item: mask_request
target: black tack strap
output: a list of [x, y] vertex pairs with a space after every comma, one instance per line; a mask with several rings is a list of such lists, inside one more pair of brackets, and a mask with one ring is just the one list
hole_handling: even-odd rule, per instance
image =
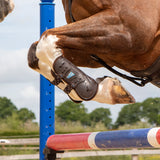
[[[134, 77], [128, 76], [117, 71], [108, 65], [107, 66], [106, 62], [104, 62], [101, 58], [96, 55], [93, 55], [92, 53], [91, 57], [93, 60], [99, 63], [113, 73], [123, 78], [128, 80], [137, 85], [141, 87], [146, 86], [144, 85], [152, 81], [152, 78], [150, 77], [146, 77], [140, 78], [142, 77], [138, 78], [140, 77]], [[141, 82], [136, 82], [139, 81]]]
[[69, 7], [68, 5], [69, 9], [69, 15], [71, 19], [72, 22], [75, 22], [75, 20], [72, 14], [71, 8], [72, 4], [72, 0], [68, 0]]
[[51, 73], [55, 79], [51, 82], [52, 84], [57, 86], [59, 83], [63, 83], [63, 82], [59, 76], [57, 75], [51, 70]]

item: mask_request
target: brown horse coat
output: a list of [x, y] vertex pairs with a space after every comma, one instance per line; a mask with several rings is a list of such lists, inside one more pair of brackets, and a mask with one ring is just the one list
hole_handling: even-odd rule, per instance
[[4, 18], [14, 9], [14, 5], [13, 0], [0, 0], [0, 22], [3, 21]]
[[[91, 61], [90, 54], [96, 54], [104, 60], [111, 66], [116, 66], [127, 71], [138, 70], [142, 70], [148, 68], [156, 59], [160, 54], [160, 42], [159, 38], [160, 28], [160, 0], [92, 0], [73, 0], [72, 7], [72, 12], [73, 16], [77, 22], [53, 30], [47, 31], [54, 34], [54, 32], [61, 37], [57, 44], [63, 49], [64, 55], [78, 66], [91, 67], [98, 67], [98, 64]], [[71, 21], [68, 12], [68, 0], [63, 0], [64, 7], [65, 9], [67, 22], [70, 23]], [[67, 43], [69, 40], [69, 44]], [[70, 47], [69, 45], [73, 45]]]
[[[110, 67], [115, 66], [129, 72], [145, 70], [153, 64], [160, 55], [160, 0], [72, 0], [71, 12], [76, 22], [72, 23], [69, 11], [68, 0], [62, 0], [65, 12], [66, 19], [68, 24], [64, 26], [48, 30], [44, 32], [40, 40], [32, 45], [29, 52], [29, 63], [30, 67], [41, 73], [51, 81], [53, 78], [45, 68], [44, 65], [50, 65], [50, 70], [54, 70], [53, 67], [54, 62], [58, 56], [63, 56], [77, 66], [96, 68], [101, 67], [101, 65], [90, 58], [92, 54], [96, 55], [105, 61]], [[133, 102], [133, 98], [124, 102], [120, 100], [125, 97], [121, 97], [118, 101], [113, 101], [108, 103], [128, 103]], [[40, 61], [43, 62], [43, 67], [40, 67]], [[115, 98], [115, 95], [111, 96]]]

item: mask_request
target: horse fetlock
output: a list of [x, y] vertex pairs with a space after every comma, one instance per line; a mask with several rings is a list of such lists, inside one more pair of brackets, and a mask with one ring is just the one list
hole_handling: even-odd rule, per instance
[[54, 62], [58, 57], [62, 55], [62, 52], [60, 48], [58, 48], [58, 46], [56, 44], [57, 41], [59, 40], [56, 35], [43, 35], [40, 40], [37, 46], [36, 52], [36, 56], [42, 61], [45, 63], [46, 63], [52, 68]]
[[93, 100], [94, 101], [101, 102], [99, 103], [116, 104], [134, 103], [135, 101], [135, 100], [131, 94], [122, 86], [119, 80], [114, 78], [107, 77], [103, 79], [99, 82], [98, 89], [98, 91], [96, 95]]

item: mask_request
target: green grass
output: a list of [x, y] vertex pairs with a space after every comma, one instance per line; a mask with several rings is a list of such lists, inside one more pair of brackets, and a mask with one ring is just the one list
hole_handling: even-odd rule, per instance
[[144, 155], [146, 156], [142, 155], [144, 156], [139, 156], [139, 160], [160, 160], [160, 155]]
[[[16, 146], [14, 149], [14, 146], [0, 146], [0, 155], [13, 155], [28, 154], [35, 154], [39, 153], [39, 148], [38, 150], [32, 149], [26, 149], [27, 146]], [[17, 147], [20, 147], [22, 149], [17, 149]], [[22, 148], [25, 147], [24, 149]]]
[[15, 136], [19, 135], [17, 136], [24, 135], [38, 135], [39, 133], [39, 128], [38, 124], [31, 121], [23, 122], [17, 119], [16, 115], [13, 114], [13, 115], [4, 120], [0, 119], [0, 137], [3, 136]]
[[74, 133], [90, 132], [102, 131], [106, 131], [107, 129], [104, 124], [100, 122], [95, 125], [89, 126], [84, 126], [79, 122], [67, 122], [67, 123], [59, 121], [60, 120], [56, 120], [55, 123], [55, 130], [56, 134]]
[[131, 160], [131, 156], [97, 156], [95, 157], [88, 157], [74, 158], [64, 158], [61, 160]]
[[[77, 157], [71, 158], [64, 158], [61, 160], [130, 160], [133, 158], [130, 156], [98, 156], [94, 157], [85, 157], [75, 158]], [[146, 155], [144, 156], [140, 155], [139, 158], [139, 160], [160, 160], [160, 155]]]
[[146, 122], [142, 122], [141, 121], [137, 122], [131, 125], [132, 124], [127, 124], [119, 127], [118, 130], [123, 130], [130, 129], [134, 129], [145, 128], [149, 128], [154, 127], [152, 125]]

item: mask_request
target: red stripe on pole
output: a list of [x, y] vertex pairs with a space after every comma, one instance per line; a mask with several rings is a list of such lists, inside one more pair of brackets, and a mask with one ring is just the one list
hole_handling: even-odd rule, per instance
[[157, 142], [160, 144], [160, 129], [159, 129], [156, 135]]
[[88, 144], [88, 138], [91, 133], [79, 133], [77, 134], [55, 135], [50, 136], [47, 141], [47, 147], [55, 150], [76, 150], [87, 149], [91, 149], [89, 145]]

